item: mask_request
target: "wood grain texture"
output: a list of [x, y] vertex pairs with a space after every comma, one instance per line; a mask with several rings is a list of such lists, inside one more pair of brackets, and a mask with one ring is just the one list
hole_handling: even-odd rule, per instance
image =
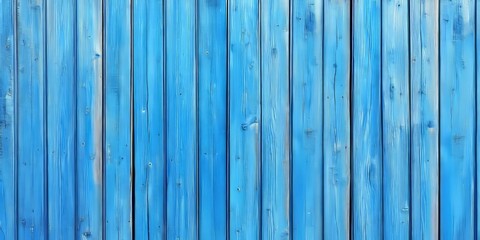
[[45, 64], [46, 54], [45, 44], [46, 34], [45, 27], [46, 1], [17, 0], [17, 45], [18, 63], [17, 67], [18, 85], [17, 97], [18, 111], [18, 140], [17, 154], [18, 158], [18, 234], [18, 239], [46, 239], [48, 232], [46, 182], [46, 122], [46, 68]]
[[411, 180], [411, 232], [412, 239], [438, 239], [439, 227], [439, 121], [439, 45], [438, 37], [439, 31], [439, 4], [435, 1], [421, 0], [423, 1], [410, 1], [410, 35], [411, 99]]
[[16, 59], [15, 24], [15, 5], [13, 0], [4, 0], [0, 2], [0, 97], [0, 193], [0, 239], [14, 239], [16, 236], [16, 225], [17, 221], [16, 216], [16, 185], [16, 168], [15, 139], [16, 116], [15, 115], [15, 104], [16, 88], [15, 67]]
[[409, 17], [408, 12], [409, 0], [399, 0], [397, 1], [382, 1], [382, 93], [383, 159], [383, 213], [384, 239], [408, 239], [410, 235], [410, 92], [409, 47]]
[[105, 78], [104, 88], [105, 100], [104, 106], [105, 142], [104, 150], [105, 158], [104, 168], [105, 174], [104, 192], [105, 196], [104, 202], [105, 210], [105, 238], [110, 239], [128, 239], [132, 237], [132, 195], [131, 162], [132, 158], [131, 143], [131, 60], [131, 0], [105, 0], [104, 5], [105, 14], [104, 19], [104, 34], [105, 62], [104, 66]]
[[440, 130], [440, 216], [440, 236], [445, 239], [472, 239], [474, 235], [474, 213], [475, 139], [475, 54], [475, 7], [475, 2], [471, 0], [441, 0], [440, 6]]
[[324, 174], [324, 220], [324, 239], [350, 239], [350, 233], [350, 5], [349, 1], [328, 0], [324, 2], [326, 11], [324, 17], [324, 86]]
[[217, 0], [198, 2], [198, 23], [197, 27], [198, 35], [199, 105], [198, 109], [199, 113], [199, 201], [199, 239], [226, 239], [227, 235], [227, 100], [227, 51], [227, 1]]
[[103, 86], [102, 65], [103, 61], [102, 38], [102, 0], [85, 0], [76, 2], [77, 13], [76, 26], [76, 47], [77, 51], [76, 66], [76, 161], [76, 239], [83, 238], [101, 239], [104, 232], [102, 226], [103, 220], [102, 195], [103, 189], [102, 185], [103, 179], [103, 161], [102, 146], [103, 126], [102, 122], [103, 114]]
[[162, 0], [151, 0], [147, 1], [133, 0], [133, 66], [134, 107], [133, 111], [134, 125], [134, 144], [135, 190], [134, 194], [135, 204], [134, 224], [135, 230], [135, 239], [164, 239], [166, 234], [165, 223], [166, 204], [165, 187], [165, 138], [164, 89], [164, 16]]
[[[197, 141], [198, 136], [197, 119], [197, 63], [196, 34], [195, 30], [196, 22], [196, 1], [192, 0], [181, 1], [173, 0], [167, 0], [165, 9], [166, 19], [166, 78], [167, 110], [167, 179], [167, 239], [196, 239], [198, 233], [197, 184], [198, 148]], [[178, 28], [173, 26], [183, 26]]]
[[261, 121], [260, 54], [259, 4], [258, 0], [231, 0], [228, 5], [229, 27], [229, 58], [228, 62], [229, 86], [229, 134], [230, 147], [229, 151], [230, 167], [230, 183], [229, 187], [230, 201], [229, 213], [230, 219], [230, 228], [229, 238], [234, 239], [260, 239], [261, 221], [261, 198], [261, 152], [260, 125]]
[[262, 83], [261, 96], [261, 113], [262, 171], [262, 235], [262, 239], [289, 239], [291, 226], [290, 215], [290, 187], [291, 183], [290, 176], [290, 126], [289, 56], [289, 0], [267, 0], [261, 2], [261, 79]]
[[382, 211], [382, 133], [381, 108], [381, 24], [381, 6], [379, 0], [371, 1], [353, 0], [353, 50], [353, 80], [353, 109], [352, 138], [353, 195], [352, 238], [357, 239], [379, 239], [383, 238]]
[[292, 103], [292, 195], [293, 210], [292, 208], [293, 228], [292, 238], [297, 239], [323, 239], [323, 115], [323, 0], [301, 0], [292, 2], [291, 18], [292, 30], [291, 37]]
[[75, 190], [76, 186], [75, 177], [75, 159], [76, 105], [75, 98], [76, 94], [75, 61], [75, 14], [75, 3], [71, 0], [66, 1], [46, 1], [46, 65], [47, 87], [46, 91], [47, 103], [47, 128], [46, 137], [47, 141], [48, 203], [48, 237], [58, 239], [73, 239], [75, 235]]

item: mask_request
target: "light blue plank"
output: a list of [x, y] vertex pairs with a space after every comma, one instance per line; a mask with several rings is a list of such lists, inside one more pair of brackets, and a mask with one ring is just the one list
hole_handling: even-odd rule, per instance
[[475, 4], [476, 8], [476, 27], [475, 31], [476, 43], [476, 107], [476, 153], [476, 190], [475, 188], [476, 194], [476, 207], [475, 218], [476, 220], [475, 233], [477, 237], [480, 236], [480, 191], [480, 130], [479, 132], [480, 126], [480, 119], [479, 115], [480, 111], [480, 71], [479, 73], [480, 67], [480, 34], [479, 36], [480, 30], [480, 0], [476, 0]]
[[323, 239], [323, 233], [323, 112], [323, 0], [299, 0], [292, 2], [291, 22], [292, 26], [291, 46], [292, 84], [292, 159], [293, 234], [293, 239]]
[[439, 201], [439, 148], [438, 144], [439, 130], [439, 117], [438, 113], [439, 103], [439, 48], [438, 38], [439, 30], [439, 5], [437, 1], [424, 0], [420, 1], [410, 1], [410, 30], [411, 96], [411, 161], [411, 170], [412, 178], [411, 189], [412, 239], [438, 239]]
[[350, 137], [350, 1], [325, 0], [324, 31], [324, 120], [324, 198], [324, 239], [350, 239]]
[[262, 169], [262, 239], [290, 239], [290, 184], [290, 140], [289, 73], [289, 0], [266, 0], [261, 2], [261, 55], [262, 107], [261, 111]]
[[14, 239], [16, 235], [16, 167], [15, 148], [14, 144], [15, 138], [15, 119], [16, 119], [14, 106], [15, 88], [15, 53], [16, 47], [14, 31], [15, 17], [14, 7], [14, 0], [4, 0], [0, 2], [0, 92], [0, 186], [0, 239]]
[[410, 117], [409, 54], [409, 28], [408, 24], [409, 14], [409, 0], [398, 0], [382, 2], [382, 103], [383, 130], [382, 134], [383, 140], [383, 213], [384, 239], [408, 239], [410, 235]]
[[166, 79], [167, 113], [167, 212], [167, 239], [196, 239], [198, 233], [197, 210], [197, 170], [198, 150], [197, 140], [198, 136], [197, 121], [197, 88], [196, 29], [196, 1], [192, 0], [179, 1], [175, 0], [167, 0], [165, 9], [166, 19]]
[[75, 31], [74, 17], [75, 5], [73, 0], [65, 1], [46, 1], [46, 8], [46, 42], [46, 55], [47, 87], [46, 91], [47, 97], [47, 131], [45, 136], [47, 140], [48, 203], [48, 237], [55, 239], [73, 239], [75, 235], [75, 142], [75, 121], [76, 109], [75, 98], [76, 94], [75, 69]]
[[227, 60], [226, 56], [227, 44], [227, 29], [226, 0], [213, 0], [209, 1], [198, 1], [198, 26], [199, 88], [199, 192], [199, 239], [226, 239], [227, 229], [227, 211], [226, 207], [227, 201], [227, 158], [226, 154], [227, 146], [226, 138], [227, 134], [227, 100]]
[[133, 23], [134, 99], [134, 152], [135, 174], [135, 221], [135, 239], [160, 239], [165, 238], [165, 203], [166, 199], [165, 192], [165, 163], [164, 120], [164, 43], [163, 0], [133, 0]]
[[103, 52], [102, 47], [102, 0], [84, 0], [76, 2], [77, 11], [76, 28], [76, 44], [77, 51], [76, 68], [76, 118], [76, 158], [77, 162], [76, 169], [77, 178], [76, 187], [77, 202], [76, 209], [76, 239], [84, 238], [101, 239], [104, 232], [102, 226], [103, 217], [102, 200], [103, 161], [102, 146], [103, 125], [102, 121], [103, 97], [102, 88], [103, 84], [102, 73]]
[[381, 26], [381, 6], [379, 0], [366, 1], [360, 0], [354, 0], [352, 28], [353, 32], [353, 90], [353, 108], [352, 161], [353, 195], [352, 238], [357, 239], [379, 239], [383, 238], [382, 219], [382, 137], [381, 132], [382, 128], [381, 113], [381, 52], [380, 48]]
[[474, 239], [474, 191], [475, 147], [475, 48], [475, 0], [440, 0], [440, 121], [440, 182], [441, 186], [440, 197], [440, 235], [442, 239]]
[[228, 5], [229, 27], [229, 61], [228, 65], [229, 75], [229, 133], [230, 184], [229, 188], [230, 200], [230, 231], [229, 235], [231, 239], [260, 239], [260, 213], [261, 175], [261, 160], [260, 123], [261, 119], [260, 110], [260, 58], [259, 5], [258, 0], [231, 0]]
[[131, 121], [130, 117], [131, 101], [131, 21], [131, 6], [130, 0], [105, 0], [104, 4], [105, 17], [104, 28], [105, 44], [105, 87], [105, 120], [105, 170], [105, 197], [104, 201], [105, 211], [105, 238], [110, 239], [128, 239], [132, 237], [132, 213], [131, 190], [132, 186], [131, 179]]
[[17, 67], [18, 81], [18, 103], [18, 132], [18, 190], [18, 239], [46, 239], [47, 235], [46, 182], [46, 122], [45, 90], [46, 86], [45, 53], [45, 1], [17, 0], [17, 25], [18, 33], [17, 43], [18, 63]]

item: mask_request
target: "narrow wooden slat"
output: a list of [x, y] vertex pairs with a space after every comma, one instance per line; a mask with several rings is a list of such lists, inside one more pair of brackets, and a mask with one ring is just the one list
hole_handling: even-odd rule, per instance
[[475, 47], [475, 0], [440, 0], [440, 7], [440, 134], [440, 184], [441, 188], [440, 195], [440, 234], [442, 239], [474, 239], [474, 197], [475, 141]]
[[229, 61], [228, 65], [229, 77], [229, 137], [230, 147], [229, 151], [230, 167], [230, 184], [229, 188], [230, 200], [230, 239], [260, 239], [260, 224], [261, 164], [260, 126], [261, 119], [260, 110], [260, 65], [259, 4], [258, 0], [231, 0], [228, 5], [229, 27]]
[[324, 31], [324, 130], [324, 209], [325, 239], [349, 239], [350, 233], [350, 113], [350, 1], [325, 0]]
[[198, 227], [197, 216], [197, 162], [198, 158], [197, 139], [197, 90], [196, 29], [196, 1], [192, 0], [179, 1], [175, 0], [167, 0], [165, 9], [166, 19], [166, 79], [167, 113], [167, 212], [167, 239], [196, 239]]
[[47, 140], [48, 192], [48, 237], [58, 239], [64, 238], [73, 239], [75, 235], [75, 142], [75, 121], [76, 109], [75, 98], [76, 94], [75, 81], [75, 26], [74, 21], [75, 5], [73, 0], [66, 1], [46, 1], [46, 30], [46, 41], [47, 100], [47, 131], [45, 136]]
[[17, 67], [18, 79], [17, 103], [18, 107], [18, 150], [17, 154], [18, 159], [18, 239], [45, 239], [47, 235], [46, 182], [46, 124], [45, 87], [46, 83], [45, 58], [45, 1], [17, 0], [17, 43], [18, 63]]
[[102, 121], [103, 98], [102, 87], [102, 64], [103, 60], [102, 39], [102, 0], [84, 0], [76, 2], [77, 13], [76, 28], [76, 47], [77, 51], [76, 66], [76, 159], [76, 172], [77, 176], [76, 189], [76, 239], [82, 238], [101, 239], [104, 232], [102, 226], [103, 217], [102, 212], [102, 185], [103, 175], [102, 166], [103, 162], [102, 143], [103, 126]]
[[291, 44], [292, 94], [292, 168], [293, 234], [293, 239], [323, 239], [323, 115], [323, 0], [300, 0], [292, 2], [291, 20], [292, 28]]
[[382, 84], [383, 150], [383, 211], [384, 239], [408, 239], [410, 232], [410, 110], [409, 45], [408, 6], [409, 0], [399, 0], [395, 1], [382, 1]]
[[289, 35], [290, 31], [289, 20], [290, 5], [288, 0], [266, 0], [261, 2], [261, 55], [262, 107], [261, 111], [262, 171], [262, 239], [289, 239], [290, 235], [290, 142], [290, 130], [289, 53]]
[[379, 239], [383, 238], [382, 221], [382, 145], [381, 96], [381, 52], [380, 48], [381, 24], [381, 6], [379, 0], [370, 1], [354, 0], [352, 9], [353, 17], [352, 25], [353, 33], [353, 85], [352, 94], [353, 98], [352, 151], [352, 173], [353, 195], [352, 238], [357, 239]]
[[199, 80], [199, 185], [199, 239], [226, 239], [227, 229], [227, 211], [226, 207], [227, 195], [227, 158], [226, 154], [227, 108], [227, 64], [227, 30], [226, 1], [215, 0], [211, 1], [198, 1], [198, 48]]
[[412, 180], [411, 187], [412, 239], [438, 239], [439, 201], [439, 148], [438, 144], [439, 130], [439, 101], [439, 51], [438, 46], [439, 23], [439, 5], [437, 1], [421, 0], [423, 1], [410, 1], [410, 35], [411, 97], [411, 172]]
[[15, 138], [15, 118], [14, 102], [15, 90], [14, 86], [15, 72], [15, 52], [16, 46], [14, 32], [14, 23], [15, 19], [14, 10], [15, 8], [13, 0], [4, 0], [0, 5], [0, 86], [0, 180], [0, 239], [14, 239], [16, 235], [16, 225], [17, 221], [16, 216], [16, 167], [15, 148], [14, 144]]
[[166, 237], [165, 224], [164, 220], [165, 212], [164, 205], [166, 200], [165, 193], [165, 172], [164, 119], [164, 51], [163, 47], [164, 39], [163, 32], [164, 28], [163, 19], [163, 0], [133, 0], [133, 25], [134, 99], [134, 153], [135, 175], [135, 217], [134, 222], [135, 226], [135, 239], [161, 239]]
[[110, 239], [127, 239], [132, 237], [132, 203], [131, 198], [132, 194], [131, 171], [131, 120], [130, 115], [131, 103], [131, 4], [130, 0], [104, 0], [105, 21], [104, 26], [105, 46], [105, 84], [104, 88], [105, 100], [105, 150], [105, 161], [104, 165], [105, 177], [105, 197], [104, 201], [105, 211], [105, 238]]

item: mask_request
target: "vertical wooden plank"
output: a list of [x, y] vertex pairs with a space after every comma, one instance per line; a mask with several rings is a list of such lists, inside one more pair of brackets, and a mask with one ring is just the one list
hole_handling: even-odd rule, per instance
[[438, 239], [439, 201], [439, 148], [438, 144], [439, 130], [438, 100], [439, 82], [439, 51], [438, 46], [439, 22], [439, 5], [437, 1], [423, 0], [419, 1], [410, 1], [410, 33], [411, 99], [411, 168], [412, 180], [411, 187], [412, 239]]
[[14, 32], [14, 23], [15, 19], [14, 10], [15, 8], [13, 0], [4, 0], [0, 2], [0, 47], [0, 85], [0, 179], [0, 239], [14, 239], [16, 236], [16, 189], [16, 167], [15, 148], [14, 144], [15, 138], [15, 117], [14, 103], [15, 90], [14, 86], [15, 72], [15, 52], [16, 46]]
[[350, 1], [325, 0], [324, 47], [324, 141], [324, 159], [325, 163], [324, 168], [324, 217], [325, 239], [350, 239], [350, 194]]
[[441, 148], [440, 157], [440, 182], [441, 186], [440, 197], [440, 236], [445, 239], [473, 239], [474, 235], [474, 203], [475, 135], [473, 130], [475, 126], [475, 51], [475, 0], [441, 0], [440, 5], [440, 96], [440, 144]]
[[323, 0], [300, 0], [292, 2], [291, 22], [292, 26], [291, 46], [292, 84], [292, 150], [293, 232], [293, 239], [323, 239], [323, 105]]
[[102, 187], [103, 173], [102, 166], [103, 162], [102, 143], [103, 126], [102, 122], [103, 112], [103, 94], [102, 65], [103, 61], [102, 38], [102, 0], [84, 0], [76, 2], [77, 11], [76, 30], [77, 55], [76, 62], [76, 95], [77, 99], [76, 112], [77, 121], [76, 128], [76, 156], [77, 160], [76, 171], [77, 177], [76, 192], [77, 196], [76, 203], [76, 239], [84, 238], [101, 239], [104, 232], [102, 226], [103, 219], [102, 212]]
[[165, 212], [164, 206], [165, 202], [165, 166], [164, 125], [164, 51], [163, 46], [164, 42], [163, 5], [163, 0], [133, 0], [133, 29], [134, 93], [134, 152], [135, 174], [135, 239], [160, 239], [165, 238], [165, 224], [164, 220]]
[[106, 239], [127, 239], [132, 237], [131, 182], [131, 121], [130, 116], [131, 100], [131, 4], [130, 0], [105, 0], [104, 6], [105, 16], [105, 84], [105, 172], [105, 232]]
[[262, 165], [262, 239], [290, 239], [290, 233], [290, 120], [289, 57], [289, 34], [290, 30], [289, 21], [290, 4], [288, 0], [266, 0], [261, 2], [261, 84], [262, 88], [261, 99], [261, 117]]
[[227, 168], [226, 143], [227, 119], [227, 68], [227, 28], [226, 1], [220, 0], [198, 1], [198, 18], [199, 84], [199, 198], [199, 239], [227, 239], [227, 212], [226, 208], [227, 194]]
[[352, 149], [353, 207], [352, 234], [354, 239], [379, 239], [383, 238], [382, 219], [382, 135], [381, 106], [381, 52], [380, 48], [381, 24], [381, 6], [379, 0], [370, 1], [354, 0], [353, 5], [353, 71], [353, 120]]
[[409, 39], [408, 12], [409, 0], [399, 0], [395, 1], [382, 1], [382, 83], [383, 149], [383, 211], [384, 239], [408, 239], [410, 235], [410, 105]]
[[196, 239], [198, 226], [197, 219], [197, 161], [198, 157], [197, 138], [197, 80], [196, 37], [196, 1], [192, 0], [181, 1], [173, 0], [167, 0], [165, 12], [166, 16], [166, 47], [167, 51], [166, 55], [167, 127], [167, 226], [167, 239]]
[[229, 188], [230, 196], [230, 239], [260, 239], [260, 233], [261, 158], [260, 125], [261, 118], [260, 111], [260, 65], [259, 4], [258, 0], [231, 0], [228, 7], [229, 25], [229, 117], [230, 147], [229, 151], [230, 167], [230, 184]]
[[66, 238], [73, 239], [75, 235], [75, 156], [75, 117], [76, 109], [75, 98], [76, 94], [75, 81], [75, 34], [74, 29], [75, 5], [73, 1], [46, 1], [46, 41], [47, 101], [47, 128], [46, 137], [47, 141], [48, 191], [48, 237], [57, 239]]
[[46, 115], [45, 94], [45, 1], [17, 0], [17, 22], [18, 36], [17, 40], [18, 64], [18, 96], [18, 173], [18, 239], [45, 239], [47, 235], [46, 182], [46, 144], [45, 140], [46, 126], [45, 119]]

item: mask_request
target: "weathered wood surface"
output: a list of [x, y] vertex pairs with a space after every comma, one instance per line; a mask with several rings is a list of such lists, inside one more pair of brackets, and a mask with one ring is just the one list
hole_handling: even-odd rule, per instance
[[0, 0], [0, 239], [398, 239], [473, 239], [479, 235], [480, 171], [477, 164], [480, 150], [479, 56], [480, 2], [473, 0], [384, 0], [83, 0]]

